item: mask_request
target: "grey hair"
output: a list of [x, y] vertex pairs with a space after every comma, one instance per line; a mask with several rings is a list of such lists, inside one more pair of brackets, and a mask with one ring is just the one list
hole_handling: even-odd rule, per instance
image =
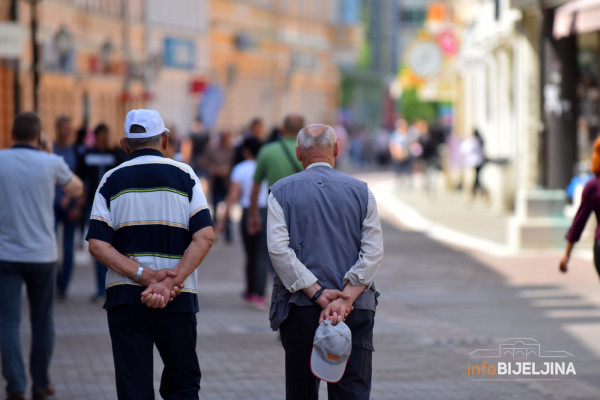
[[158, 147], [161, 142], [162, 132], [161, 134], [145, 138], [125, 138], [126, 142], [128, 146], [132, 151], [148, 147]]
[[300, 150], [305, 150], [310, 148], [314, 148], [327, 147], [332, 148], [337, 141], [334, 129], [328, 125], [324, 125], [326, 128], [322, 133], [317, 136], [311, 136], [307, 130], [312, 126], [305, 127], [300, 130], [297, 136], [297, 145]]

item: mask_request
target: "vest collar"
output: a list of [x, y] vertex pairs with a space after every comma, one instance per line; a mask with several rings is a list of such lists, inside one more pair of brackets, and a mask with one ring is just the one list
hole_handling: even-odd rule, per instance
[[315, 167], [325, 167], [332, 168], [330, 164], [325, 162], [316, 162], [311, 164], [305, 169], [309, 169]]

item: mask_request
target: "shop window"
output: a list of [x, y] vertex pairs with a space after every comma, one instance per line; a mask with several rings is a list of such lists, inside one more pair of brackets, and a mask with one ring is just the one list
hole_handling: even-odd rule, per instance
[[400, 11], [400, 20], [402, 25], [405, 26], [419, 27], [424, 25], [426, 14], [426, 9], [415, 9], [405, 8]]

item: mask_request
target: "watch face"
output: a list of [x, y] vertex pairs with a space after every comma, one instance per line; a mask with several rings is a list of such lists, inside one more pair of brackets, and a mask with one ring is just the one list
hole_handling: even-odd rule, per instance
[[443, 58], [442, 51], [436, 43], [431, 41], [421, 41], [413, 46], [409, 51], [408, 59], [408, 63], [411, 69], [417, 74], [423, 76], [429, 76], [437, 74], [441, 69]]

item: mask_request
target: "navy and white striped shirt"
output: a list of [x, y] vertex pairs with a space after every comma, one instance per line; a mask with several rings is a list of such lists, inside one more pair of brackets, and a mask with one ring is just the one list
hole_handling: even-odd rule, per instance
[[[195, 232], [213, 224], [199, 180], [191, 168], [187, 165], [164, 157], [158, 150], [142, 149], [132, 153], [130, 160], [107, 172], [102, 178], [94, 199], [87, 239], [97, 239], [110, 243], [118, 251], [145, 266], [156, 270], [175, 267], [183, 255]], [[110, 269], [106, 281], [107, 291], [105, 309], [121, 304], [141, 305], [141, 293], [146, 287]], [[176, 312], [198, 312], [197, 290], [197, 274], [195, 270], [184, 282], [185, 288], [164, 310]]]

